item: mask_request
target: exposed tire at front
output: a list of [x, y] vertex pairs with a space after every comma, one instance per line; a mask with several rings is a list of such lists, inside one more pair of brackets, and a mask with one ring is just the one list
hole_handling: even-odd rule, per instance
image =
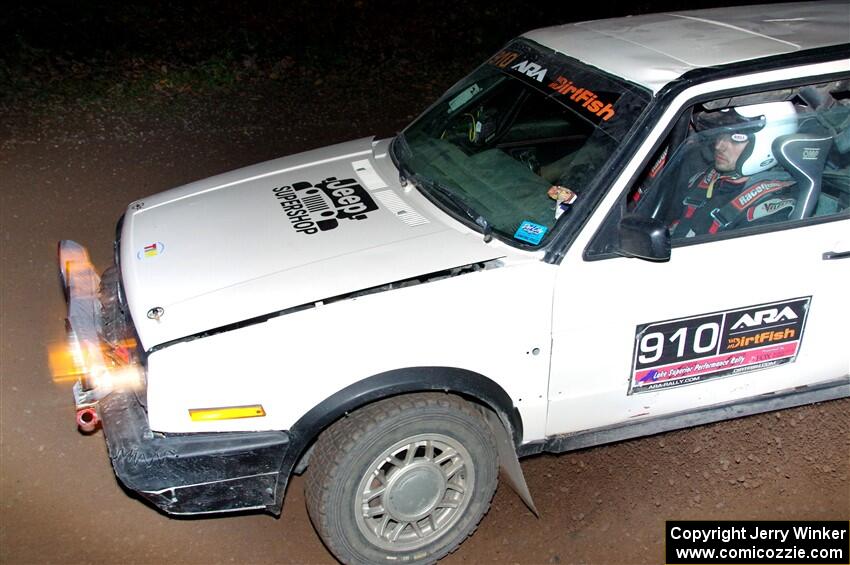
[[452, 395], [436, 393], [423, 393], [390, 398], [367, 406], [336, 422], [321, 435], [312, 456], [307, 478], [307, 504], [310, 517], [324, 542], [338, 559], [346, 563], [371, 563], [387, 561], [397, 563], [419, 563], [435, 561], [453, 550], [472, 533], [488, 508], [497, 483], [497, 452], [491, 431], [478, 407]]

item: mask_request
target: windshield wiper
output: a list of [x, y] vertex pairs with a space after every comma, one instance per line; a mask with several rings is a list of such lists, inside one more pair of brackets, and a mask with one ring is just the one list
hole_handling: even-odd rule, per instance
[[[389, 152], [399, 172], [399, 179], [402, 187], [406, 186], [409, 178], [414, 174], [407, 162], [407, 158], [411, 156], [412, 152], [407, 141], [402, 132], [398, 132], [389, 148]], [[396, 151], [397, 146], [405, 156], [404, 160]]]
[[[403, 187], [410, 181], [423, 191], [428, 193], [435, 194], [442, 201], [465, 215], [475, 224], [482, 228], [485, 243], [492, 241], [492, 227], [484, 216], [478, 212], [461, 197], [438, 182], [424, 177], [414, 172], [402, 157], [394, 151], [390, 151], [399, 171], [400, 182]], [[403, 134], [399, 132], [390, 148], [394, 149], [397, 144], [399, 150], [406, 156], [410, 156], [412, 152]]]
[[485, 242], [489, 242], [492, 238], [492, 227], [484, 216], [479, 213], [461, 197], [438, 182], [423, 178], [414, 174], [414, 179], [420, 186], [424, 185], [425, 190], [431, 191], [437, 193], [443, 201], [447, 203], [464, 214], [476, 224], [482, 228]]

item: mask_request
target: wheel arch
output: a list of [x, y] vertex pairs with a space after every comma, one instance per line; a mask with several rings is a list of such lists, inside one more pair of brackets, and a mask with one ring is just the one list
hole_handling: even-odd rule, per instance
[[477, 372], [455, 367], [429, 366], [396, 369], [371, 376], [351, 384], [328, 397], [303, 415], [289, 430], [291, 443], [282, 463], [275, 493], [275, 513], [280, 511], [289, 477], [323, 430], [345, 415], [375, 401], [403, 394], [440, 391], [456, 394], [492, 410], [498, 417], [515, 447], [521, 443], [523, 431], [521, 415], [506, 391], [493, 380]]

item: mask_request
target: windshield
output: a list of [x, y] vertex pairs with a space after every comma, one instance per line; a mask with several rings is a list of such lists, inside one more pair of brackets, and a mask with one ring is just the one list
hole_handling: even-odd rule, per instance
[[427, 195], [463, 219], [513, 242], [534, 246], [543, 245], [557, 219], [564, 215], [575, 218], [580, 203], [596, 175], [601, 171], [649, 101], [649, 93], [527, 40], [517, 40], [489, 59], [486, 63], [449, 90], [440, 100], [396, 138], [392, 151], [401, 171]]

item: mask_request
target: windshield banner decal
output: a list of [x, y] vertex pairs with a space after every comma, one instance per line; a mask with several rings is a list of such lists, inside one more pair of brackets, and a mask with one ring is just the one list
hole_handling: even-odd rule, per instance
[[[569, 99], [589, 112], [607, 121], [615, 116], [615, 111], [612, 102], [604, 102], [591, 90], [575, 86], [572, 81], [562, 76], [558, 76], [554, 81], [548, 87], [565, 96], [569, 95]], [[607, 100], [616, 101], [618, 97], [610, 93], [605, 93]]]
[[778, 366], [795, 360], [801, 344], [811, 297], [804, 297], [691, 317], [639, 325], [636, 329], [632, 369], [628, 394], [659, 391], [680, 386], [700, 383], [715, 378], [735, 375]]
[[516, 43], [490, 57], [487, 63], [500, 69], [505, 73], [529, 83], [547, 87], [551, 95], [586, 119], [596, 124], [609, 121], [617, 115], [615, 105], [622, 94], [609, 88], [603, 91], [598, 87], [603, 86], [610, 87], [614, 85], [598, 73], [591, 74], [575, 66], [567, 66], [557, 58], [548, 56], [544, 53], [533, 49], [528, 44]]

